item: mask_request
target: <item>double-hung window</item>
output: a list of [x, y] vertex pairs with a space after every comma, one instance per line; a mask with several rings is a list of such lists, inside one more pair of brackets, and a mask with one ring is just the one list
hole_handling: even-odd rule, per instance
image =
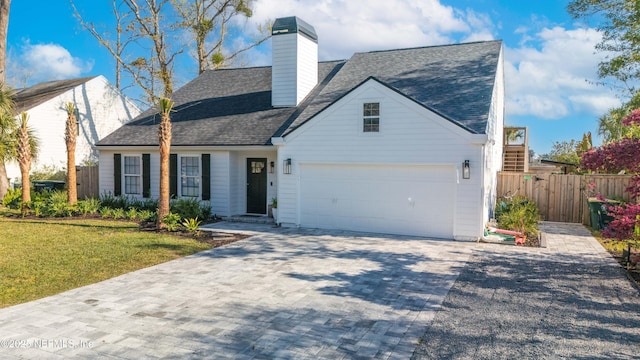
[[142, 193], [141, 189], [142, 185], [142, 162], [140, 156], [124, 156], [123, 163], [124, 161], [124, 170], [123, 174], [124, 178], [124, 193], [127, 195], [141, 195]]
[[180, 156], [180, 177], [181, 191], [180, 193], [182, 197], [194, 197], [196, 198], [200, 196], [200, 160], [199, 156]]
[[380, 126], [380, 110], [379, 103], [363, 103], [363, 132], [379, 132]]

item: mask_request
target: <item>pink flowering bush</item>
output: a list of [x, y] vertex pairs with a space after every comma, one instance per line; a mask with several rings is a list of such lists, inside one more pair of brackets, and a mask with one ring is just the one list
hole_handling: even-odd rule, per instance
[[638, 198], [640, 195], [640, 175], [636, 174], [630, 179], [629, 186], [624, 190], [627, 192], [634, 198]]
[[[625, 190], [635, 198], [640, 197], [640, 175], [636, 175], [640, 172], [640, 139], [634, 138], [623, 138], [621, 140], [588, 150], [581, 155], [581, 168], [597, 172], [614, 173], [624, 170], [631, 173], [636, 173]], [[603, 231], [602, 235], [609, 238], [628, 239], [640, 237], [640, 204], [624, 204], [616, 206], [610, 206], [608, 215], [614, 218]], [[640, 108], [632, 111], [630, 115], [623, 119], [623, 126], [640, 126]]]
[[640, 109], [634, 109], [636, 110], [632, 110], [631, 114], [624, 118], [622, 122], [623, 125], [625, 126], [640, 125]]
[[590, 149], [582, 154], [580, 168], [597, 172], [614, 173], [624, 170], [631, 172], [640, 172], [640, 139], [625, 138], [617, 142], [607, 144], [600, 147]]
[[640, 216], [640, 205], [636, 204], [622, 204], [624, 205], [613, 206], [609, 207], [609, 211], [608, 215], [614, 218], [602, 232], [602, 236], [609, 238], [616, 238], [620, 240], [636, 238], [636, 228], [639, 222]]

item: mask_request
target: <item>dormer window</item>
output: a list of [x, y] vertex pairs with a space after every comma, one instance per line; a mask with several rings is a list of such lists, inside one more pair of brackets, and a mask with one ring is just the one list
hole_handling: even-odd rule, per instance
[[363, 132], [379, 132], [379, 124], [380, 120], [379, 115], [380, 114], [379, 109], [379, 103], [363, 103]]

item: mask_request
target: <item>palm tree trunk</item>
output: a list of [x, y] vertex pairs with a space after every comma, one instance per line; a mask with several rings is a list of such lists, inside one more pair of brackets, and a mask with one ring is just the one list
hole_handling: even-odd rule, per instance
[[[0, 0], [0, 83], [4, 83], [6, 79], [6, 75], [5, 71], [6, 67], [6, 49], [8, 26], [9, 20], [10, 6], [11, 0]], [[4, 167], [4, 164], [1, 166]], [[4, 177], [6, 178], [6, 174]]]
[[[4, 84], [6, 79], [6, 48], [8, 27], [10, 7], [11, 0], [0, 0], [0, 84]], [[0, 201], [4, 198], [9, 188], [9, 181], [6, 170], [4, 159], [0, 159]]]
[[9, 188], [9, 181], [4, 160], [0, 160], [0, 201], [3, 201], [2, 200], [6, 194]]
[[77, 190], [76, 167], [75, 155], [77, 134], [77, 125], [76, 120], [75, 107], [73, 103], [68, 103], [66, 106], [67, 116], [67, 120], [65, 128], [65, 139], [67, 151], [67, 184], [68, 192], [67, 196], [69, 205], [74, 205], [77, 201]]
[[164, 217], [169, 214], [170, 208], [169, 199], [170, 195], [169, 190], [169, 161], [171, 141], [172, 134], [171, 129], [170, 113], [173, 105], [170, 100], [166, 98], [162, 98], [160, 101], [160, 110], [161, 120], [158, 133], [159, 137], [160, 167], [160, 180], [158, 206], [158, 213], [157, 226], [161, 229], [166, 227], [163, 221]]
[[27, 214], [29, 204], [31, 200], [30, 193], [30, 188], [29, 173], [31, 164], [32, 154], [30, 142], [30, 138], [28, 128], [28, 116], [26, 112], [22, 112], [20, 119], [20, 128], [18, 134], [18, 161], [21, 173], [22, 183], [22, 203], [21, 208], [23, 217]]
[[77, 202], [77, 179], [76, 175], [75, 154], [75, 150], [76, 146], [75, 142], [68, 145], [67, 148], [67, 180], [68, 194], [67, 196], [69, 204], [72, 205]]

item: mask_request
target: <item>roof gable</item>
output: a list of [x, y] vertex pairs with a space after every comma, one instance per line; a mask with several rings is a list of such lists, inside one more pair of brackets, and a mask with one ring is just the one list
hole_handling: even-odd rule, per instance
[[74, 88], [91, 80], [98, 76], [94, 76], [92, 77], [87, 77], [74, 79], [51, 81], [37, 84], [30, 87], [17, 90], [14, 95], [15, 108], [17, 113], [27, 111]]
[[334, 78], [312, 102], [291, 126], [287, 133], [291, 131], [362, 83], [368, 78], [373, 77], [411, 99], [436, 112], [474, 133], [485, 134], [502, 44], [500, 41], [473, 43], [360, 53], [354, 55]]

